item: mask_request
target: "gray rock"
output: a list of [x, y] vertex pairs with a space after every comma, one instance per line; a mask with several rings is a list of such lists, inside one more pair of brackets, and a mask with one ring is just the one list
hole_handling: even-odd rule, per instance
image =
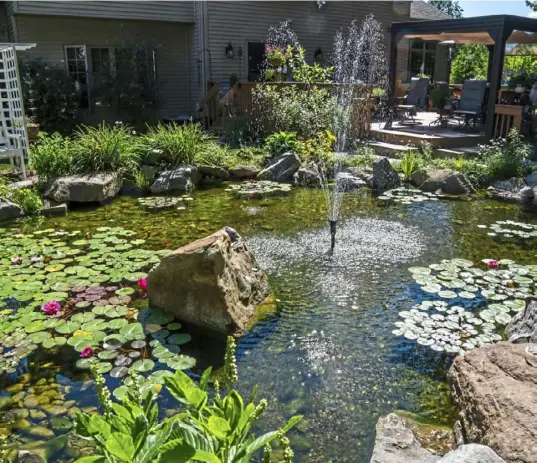
[[270, 165], [258, 174], [257, 179], [262, 180], [266, 180], [280, 182], [289, 182], [293, 180], [293, 177], [300, 167], [300, 158], [294, 153], [286, 153], [275, 158], [270, 161]]
[[155, 178], [159, 171], [159, 169], [157, 166], [145, 164], [141, 166], [141, 170], [145, 178], [148, 182], [153, 182]]
[[32, 177], [30, 177], [25, 180], [14, 182], [8, 185], [8, 188], [15, 190], [20, 189], [29, 189], [33, 187], [37, 184], [37, 180], [38, 180], [36, 176]]
[[391, 165], [388, 159], [384, 157], [376, 159], [373, 163], [373, 168], [372, 187], [377, 190], [387, 190], [399, 187], [400, 185], [400, 179], [398, 174]]
[[476, 444], [467, 444], [459, 447], [455, 450], [450, 452], [440, 459], [437, 463], [505, 463], [505, 461], [501, 458], [490, 448], [484, 445]]
[[197, 168], [193, 166], [184, 166], [173, 170], [161, 172], [151, 187], [151, 192], [154, 194], [176, 191], [189, 191], [198, 185], [201, 178]]
[[498, 190], [505, 191], [512, 193], [516, 193], [526, 186], [524, 179], [520, 178], [513, 177], [507, 180], [493, 182], [491, 185], [494, 189]]
[[75, 175], [57, 178], [53, 183], [45, 192], [45, 197], [49, 198], [58, 203], [73, 202], [77, 203], [102, 202], [117, 195], [122, 185], [122, 177], [115, 173], [100, 173], [92, 175]]
[[240, 180], [254, 178], [260, 173], [260, 169], [255, 166], [251, 165], [238, 165], [230, 170], [231, 178]]
[[41, 210], [41, 214], [46, 217], [59, 216], [65, 216], [67, 213], [67, 203], [58, 204], [53, 201], [45, 200], [43, 206]]
[[211, 177], [225, 181], [230, 179], [230, 175], [228, 171], [222, 167], [203, 165], [196, 166], [200, 174], [205, 177]]
[[528, 186], [532, 187], [537, 186], [537, 172], [534, 172], [525, 177], [525, 181]]
[[535, 193], [533, 188], [528, 186], [525, 186], [517, 193], [523, 198], [533, 199], [535, 197]]
[[17, 455], [13, 462], [14, 463], [45, 463], [45, 460], [40, 456], [36, 454], [34, 454], [29, 451], [24, 450], [20, 450]]
[[362, 180], [371, 188], [373, 184], [373, 170], [368, 167], [349, 167], [344, 170], [349, 173], [353, 176], [358, 178]]
[[435, 192], [441, 189], [444, 193], [452, 195], [461, 195], [474, 193], [475, 191], [471, 184], [461, 172], [448, 169], [441, 169], [433, 167], [428, 167], [418, 170], [412, 175], [411, 180], [412, 183], [421, 189], [428, 192]]
[[336, 183], [339, 189], [343, 191], [350, 191], [354, 190], [359, 189], [366, 185], [366, 182], [360, 178], [356, 177], [351, 174], [347, 172], [339, 172], [336, 177]]
[[404, 419], [393, 413], [381, 418], [377, 421], [375, 443], [370, 463], [431, 463], [435, 462], [439, 459], [422, 447], [420, 443], [416, 440], [412, 431], [407, 425]]
[[511, 343], [537, 343], [537, 300], [533, 298], [528, 298], [526, 301], [526, 305], [524, 310], [517, 313], [512, 319], [505, 331], [505, 336]]
[[0, 221], [11, 220], [20, 217], [22, 214], [22, 210], [19, 206], [8, 200], [0, 198]]
[[317, 167], [314, 163], [309, 163], [299, 168], [294, 175], [294, 183], [298, 186], [320, 186], [322, 182], [320, 173]]
[[152, 307], [161, 308], [171, 313], [176, 317], [203, 329], [220, 334], [239, 334], [246, 330], [254, 316], [256, 307], [268, 297], [268, 285], [267, 280], [245, 242], [234, 229], [227, 227], [207, 237], [193, 242], [166, 255], [148, 275], [148, 296]]

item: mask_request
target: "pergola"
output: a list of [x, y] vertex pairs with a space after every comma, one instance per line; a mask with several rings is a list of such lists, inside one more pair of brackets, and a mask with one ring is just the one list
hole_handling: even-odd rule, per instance
[[485, 44], [489, 50], [489, 61], [488, 74], [489, 90], [486, 108], [486, 135], [492, 138], [494, 130], [494, 121], [495, 105], [501, 85], [503, 66], [507, 44], [537, 44], [537, 20], [524, 17], [509, 15], [495, 15], [456, 19], [417, 21], [394, 23], [391, 28], [390, 81], [394, 90], [396, 82], [397, 45], [403, 38], [412, 39], [418, 38], [427, 41], [434, 41], [457, 44]]

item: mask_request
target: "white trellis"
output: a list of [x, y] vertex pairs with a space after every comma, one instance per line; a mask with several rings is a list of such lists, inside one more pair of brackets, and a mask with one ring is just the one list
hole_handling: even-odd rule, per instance
[[9, 159], [13, 172], [22, 174], [23, 178], [26, 179], [25, 158], [28, 158], [27, 148], [28, 142], [21, 84], [17, 59], [17, 51], [26, 50], [35, 46], [35, 44], [0, 43], [0, 158]]

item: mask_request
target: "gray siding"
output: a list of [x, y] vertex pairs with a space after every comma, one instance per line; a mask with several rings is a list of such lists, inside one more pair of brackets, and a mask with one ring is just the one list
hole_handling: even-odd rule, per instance
[[194, 22], [194, 1], [75, 1], [19, 1], [5, 2], [12, 4], [15, 14], [66, 16], [119, 19], [132, 19], [179, 22]]
[[[298, 2], [263, 1], [225, 2], [208, 2], [208, 31], [209, 35], [208, 46], [211, 51], [211, 66], [213, 81], [228, 81], [230, 73], [237, 73], [241, 79], [246, 79], [248, 62], [247, 49], [248, 42], [264, 41], [269, 27], [286, 20], [292, 20], [292, 28], [297, 34], [300, 42], [306, 50], [308, 62], [312, 60], [315, 50], [320, 47], [325, 57], [331, 52], [334, 35], [341, 27], [348, 27], [353, 19], [361, 20], [371, 12], [382, 24], [385, 32], [387, 53], [389, 50], [389, 27], [392, 22], [410, 20], [410, 2], [393, 2], [389, 1], [367, 2], [346, 2], [328, 1], [320, 10], [314, 1]], [[230, 59], [225, 56], [224, 49], [230, 41], [236, 51], [242, 46], [243, 56]], [[407, 58], [399, 55], [398, 69], [406, 69]]]
[[127, 21], [123, 23], [116, 20], [101, 20], [85, 18], [62, 18], [27, 16], [15, 16], [20, 42], [37, 42], [36, 47], [23, 53], [28, 57], [40, 58], [49, 63], [64, 66], [64, 45], [85, 45], [89, 47], [116, 47], [120, 40], [134, 37], [141, 41], [161, 45], [157, 51], [157, 71], [160, 100], [159, 112], [160, 116], [179, 114], [191, 114], [193, 107], [192, 76], [189, 71], [191, 65], [193, 25], [181, 25], [168, 23], [145, 21]]

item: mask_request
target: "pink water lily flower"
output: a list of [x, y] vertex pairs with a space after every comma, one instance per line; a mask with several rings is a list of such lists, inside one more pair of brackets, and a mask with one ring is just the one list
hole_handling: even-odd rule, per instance
[[15, 265], [20, 265], [23, 261], [23, 259], [22, 258], [17, 256], [18, 257], [11, 258], [11, 263]]
[[57, 314], [62, 311], [61, 310], [61, 306], [59, 302], [57, 301], [50, 301], [43, 305], [41, 309], [46, 315], [52, 316]]
[[147, 279], [145, 278], [140, 278], [138, 281], [138, 285], [141, 290], [145, 292], [146, 290], [147, 292]]
[[32, 257], [31, 259], [31, 263], [37, 263], [42, 262], [43, 258], [38, 256], [36, 257]]
[[88, 358], [93, 356], [93, 349], [89, 346], [87, 347], [85, 347], [81, 352], [80, 356], [83, 358]]
[[499, 265], [499, 262], [496, 260], [489, 260], [488, 264], [488, 268], [491, 269], [497, 269]]

